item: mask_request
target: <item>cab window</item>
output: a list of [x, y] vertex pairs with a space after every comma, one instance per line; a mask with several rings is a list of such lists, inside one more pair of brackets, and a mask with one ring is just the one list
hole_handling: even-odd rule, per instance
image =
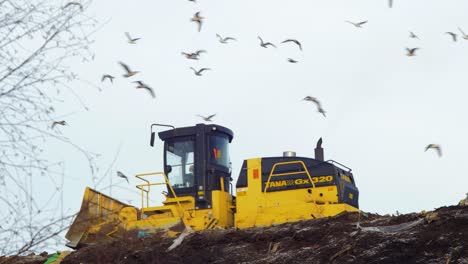
[[211, 135], [209, 141], [209, 150], [210, 162], [213, 164], [220, 165], [225, 167], [228, 168], [230, 167], [229, 146], [229, 140], [227, 136], [217, 135]]
[[170, 183], [174, 189], [183, 188], [194, 187], [194, 140], [176, 140], [178, 141], [167, 142], [166, 153], [166, 163], [170, 168], [168, 175]]

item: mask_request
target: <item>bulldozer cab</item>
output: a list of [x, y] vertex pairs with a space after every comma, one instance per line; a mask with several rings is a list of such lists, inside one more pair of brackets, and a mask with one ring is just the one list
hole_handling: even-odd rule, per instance
[[[195, 198], [195, 209], [204, 209], [212, 207], [211, 191], [217, 190], [229, 192], [230, 188], [231, 172], [231, 164], [229, 154], [229, 145], [233, 138], [233, 132], [227, 128], [217, 125], [198, 124], [195, 126], [172, 129], [158, 133], [159, 137], [164, 143], [164, 173], [168, 176], [169, 182], [175, 194], [179, 197], [190, 196]], [[169, 191], [168, 185], [168, 197], [174, 197], [173, 193]]]
[[[142, 205], [140, 209], [123, 203], [115, 199], [90, 188], [86, 189], [80, 211], [66, 234], [66, 238], [70, 241], [67, 246], [74, 248], [89, 244], [97, 243], [112, 237], [116, 238], [122, 237], [124, 232], [130, 230], [138, 230], [144, 232], [153, 232], [164, 230], [170, 235], [174, 235], [182, 231], [187, 226], [194, 230], [200, 230], [220, 227], [224, 229], [233, 225], [232, 196], [230, 190], [231, 171], [229, 153], [229, 145], [233, 138], [233, 132], [225, 127], [213, 125], [198, 124], [191, 127], [175, 128], [158, 133], [159, 137], [164, 143], [164, 172], [158, 172], [139, 174], [135, 176], [145, 183], [135, 186], [141, 191]], [[149, 201], [151, 186], [166, 185], [167, 189], [166, 199], [162, 201], [162, 205], [152, 205]], [[159, 182], [151, 182], [148, 177], [159, 176]], [[151, 145], [154, 145], [155, 133], [151, 133]]]

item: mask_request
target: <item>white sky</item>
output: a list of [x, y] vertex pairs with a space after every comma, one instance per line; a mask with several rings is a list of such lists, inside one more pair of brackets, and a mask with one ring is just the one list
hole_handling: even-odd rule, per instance
[[[460, 0], [444, 1], [427, 0], [395, 1], [393, 9], [388, 9], [386, 0], [340, 0], [326, 1], [294, 0], [290, 1], [202, 0], [195, 4], [185, 0], [151, 1], [119, 1], [95, 1], [88, 13], [106, 24], [95, 36], [95, 60], [87, 63], [78, 62], [71, 66], [82, 78], [98, 85], [102, 92], [84, 83], [74, 83], [81, 98], [90, 110], [85, 112], [72, 96], [56, 108], [64, 113], [74, 113], [66, 118], [69, 126], [59, 128], [66, 136], [85, 148], [101, 154], [101, 173], [110, 165], [121, 143], [121, 149], [115, 164], [98, 189], [113, 182], [112, 196], [140, 207], [140, 195], [133, 186], [139, 182], [133, 177], [130, 185], [114, 175], [117, 169], [129, 175], [162, 170], [162, 143], [158, 140], [155, 148], [149, 147], [150, 123], [163, 123], [178, 126], [190, 126], [203, 121], [195, 115], [217, 113], [214, 122], [234, 130], [234, 139], [230, 149], [235, 181], [243, 160], [256, 157], [279, 156], [286, 150], [296, 151], [299, 156], [313, 157], [315, 142], [323, 136], [326, 159], [334, 159], [352, 168], [360, 194], [360, 206], [363, 211], [386, 213], [420, 211], [457, 203], [468, 190], [468, 176], [463, 170], [464, 157], [468, 157], [467, 142], [466, 75], [468, 51], [468, 40], [461, 39], [455, 43], [445, 31], [457, 32], [458, 25], [468, 32], [468, 2]], [[58, 146], [49, 146], [56, 157], [66, 161], [65, 203], [70, 212], [78, 210], [85, 187], [93, 184], [86, 161], [79, 152]], [[130, 80], [121, 78], [120, 60], [142, 72]], [[299, 101], [306, 95], [318, 97], [327, 113], [327, 119], [320, 115], [313, 104]], [[144, 91], [135, 89], [131, 81], [142, 80], [154, 88], [157, 98], [153, 99]], [[199, 61], [187, 60], [181, 55], [182, 51], [190, 52], [199, 49], [208, 50]], [[198, 10], [206, 18], [201, 33], [190, 19]], [[441, 159], [433, 151], [423, 152], [428, 143], [441, 143], [444, 155]], [[224, 45], [217, 42], [216, 33], [237, 38], [238, 42]], [[259, 46], [257, 35], [276, 44], [279, 49], [264, 49]], [[201, 77], [194, 76], [189, 66], [213, 68]], [[304, 51], [300, 52], [294, 44], [279, 44], [288, 37], [302, 41]], [[112, 84], [99, 82], [103, 72], [119, 77]], [[137, 45], [127, 44], [124, 31], [141, 38]], [[405, 57], [405, 47], [420, 47], [416, 57]], [[370, 21], [360, 30], [343, 21]], [[409, 31], [415, 32], [421, 40], [408, 38]], [[299, 64], [288, 64], [287, 57], [297, 59]]]

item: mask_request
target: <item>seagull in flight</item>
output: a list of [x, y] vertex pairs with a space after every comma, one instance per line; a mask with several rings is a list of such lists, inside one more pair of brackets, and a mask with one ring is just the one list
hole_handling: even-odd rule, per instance
[[101, 82], [103, 82], [106, 80], [104, 79], [109, 79], [112, 84], [113, 82], [113, 80], [115, 77], [109, 74], [104, 74], [101, 79]]
[[195, 75], [200, 76], [202, 76], [202, 72], [208, 70], [212, 70], [209, 68], [202, 68], [197, 71], [195, 68], [191, 67], [189, 68], [192, 69], [194, 71]]
[[442, 155], [442, 153], [440, 145], [436, 144], [430, 144], [426, 146], [425, 151], [427, 151], [429, 149], [434, 149], [436, 150], [439, 157], [443, 156]]
[[191, 21], [198, 23], [198, 30], [200, 33], [202, 25], [202, 20], [205, 18], [200, 16], [200, 12], [196, 12], [192, 18], [191, 17]]
[[133, 76], [138, 73], [140, 72], [138, 71], [132, 71], [129, 66], [122, 62], [119, 62], [119, 64], [123, 67], [126, 72], [127, 73], [123, 74], [123, 77], [128, 78]]
[[137, 41], [142, 38], [132, 38], [128, 32], [125, 32], [125, 34], [127, 38], [129, 44], [136, 44], [136, 40]]
[[136, 82], [133, 82], [138, 84], [136, 88], [139, 89], [145, 89], [149, 92], [153, 99], [154, 98], [156, 97], [154, 92], [152, 88], [145, 84], [141, 81], [134, 81]]
[[238, 40], [232, 37], [226, 37], [224, 38], [222, 37], [218, 34], [216, 34], [217, 38], [218, 38], [220, 43], [225, 44], [227, 44], [229, 40], [233, 40], [236, 41]]
[[69, 2], [62, 8], [65, 9], [68, 7], [73, 6], [78, 6], [80, 9], [80, 11], [83, 11], [83, 7], [82, 4], [76, 1], [71, 1], [73, 2]]
[[468, 34], [467, 36], [459, 26], [458, 28], [462, 35], [463, 39], [468, 40]]
[[208, 116], [196, 115], [200, 117], [205, 121], [208, 122], [211, 122], [213, 117], [217, 115], [215, 114], [213, 114]]
[[123, 178], [129, 183], [128, 177], [121, 172], [119, 171], [117, 171], [117, 176]]
[[415, 51], [416, 53], [416, 50], [420, 49], [418, 48], [413, 48], [409, 49], [411, 48], [406, 48], [407, 52], [407, 54], [405, 55], [410, 56], [416, 56]]
[[320, 105], [320, 103], [316, 97], [308, 96], [305, 97], [301, 100], [313, 102], [314, 103], [318, 105]]
[[291, 58], [286, 59], [289, 61], [287, 62], [294, 63], [298, 63], [298, 61]]
[[450, 35], [451, 36], [453, 41], [456, 42], [457, 40], [457, 34], [456, 34], [452, 32], [445, 32], [445, 33]]
[[298, 40], [294, 39], [286, 39], [288, 40], [284, 40], [284, 41], [280, 43], [285, 43], [289, 42], [296, 43], [294, 44], [298, 45], [299, 48], [302, 52], [302, 46], [301, 44]]
[[325, 118], [326, 116], [325, 112], [326, 113], [322, 107], [320, 101], [315, 97], [309, 96], [307, 96], [302, 99], [305, 101], [309, 101], [315, 103], [317, 107], [317, 111], [323, 115]]
[[260, 46], [264, 48], [268, 48], [268, 46], [272, 46], [276, 48], [276, 46], [270, 42], [264, 42], [263, 40], [259, 35], [258, 38], [260, 41]]
[[52, 124], [51, 128], [53, 129], [56, 125], [60, 125], [64, 126], [67, 125], [66, 121], [62, 120], [63, 121], [54, 121]]
[[409, 36], [410, 38], [414, 38], [419, 39], [419, 37], [412, 32], [410, 30], [410, 35]]
[[204, 50], [197, 50], [196, 52], [190, 53], [182, 52], [182, 56], [183, 54], [187, 59], [198, 60], [199, 60], [199, 57], [201, 53], [208, 53]]
[[361, 28], [362, 26], [363, 25], [369, 21], [364, 21], [356, 23], [349, 21], [344, 21], [351, 24], [358, 28]]

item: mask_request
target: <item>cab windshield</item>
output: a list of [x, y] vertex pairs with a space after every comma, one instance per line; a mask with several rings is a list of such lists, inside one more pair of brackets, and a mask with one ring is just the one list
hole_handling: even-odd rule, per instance
[[168, 176], [170, 183], [174, 189], [194, 187], [194, 140], [190, 139], [186, 140], [180, 140], [169, 142], [167, 143], [166, 152], [166, 164], [168, 167]]

